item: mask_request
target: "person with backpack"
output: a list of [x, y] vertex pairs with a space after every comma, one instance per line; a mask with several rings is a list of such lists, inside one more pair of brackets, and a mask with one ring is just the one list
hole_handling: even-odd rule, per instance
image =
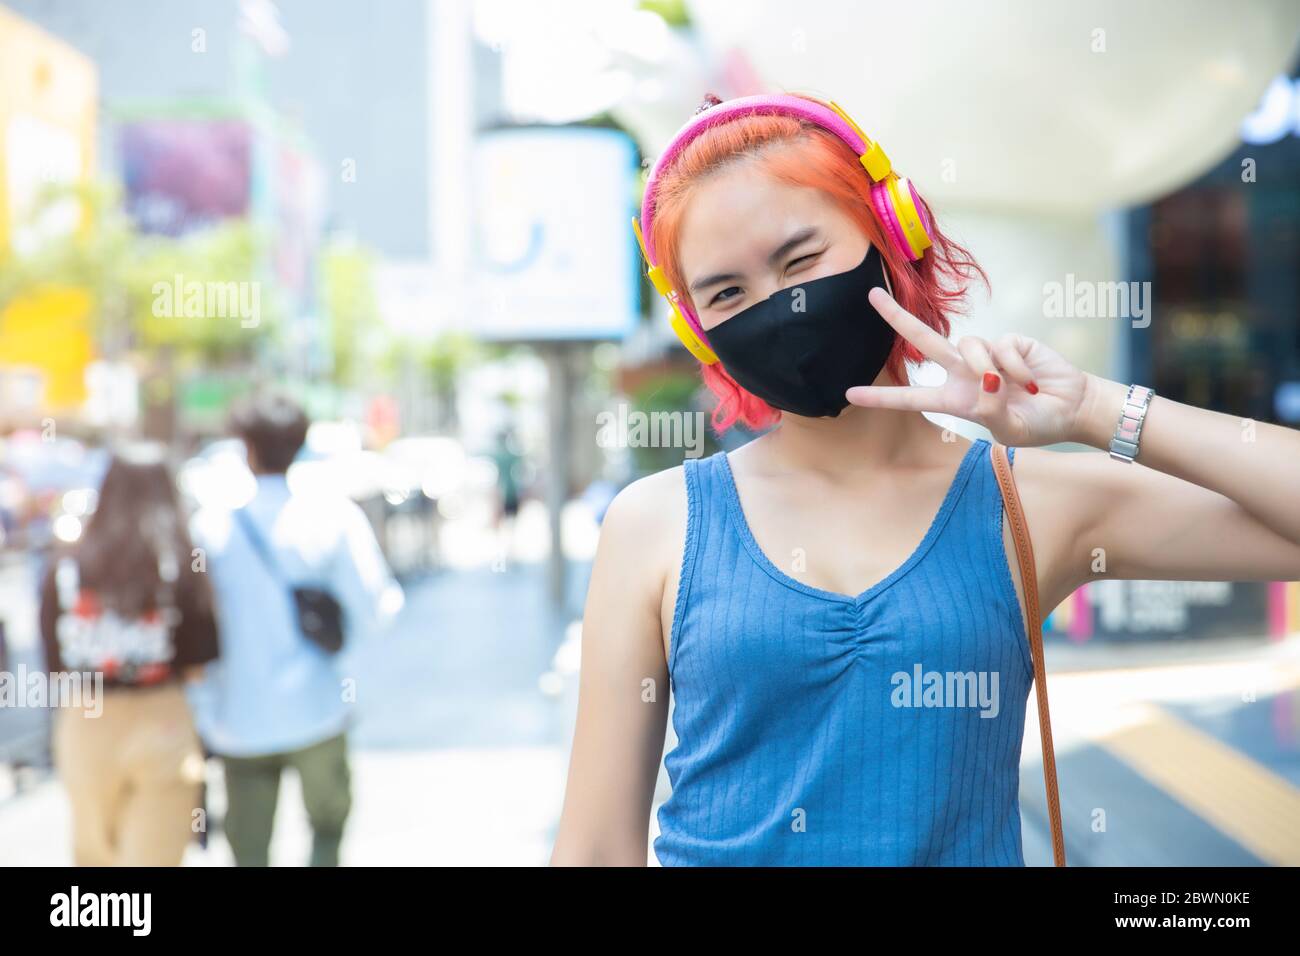
[[388, 618], [402, 605], [402, 593], [387, 566], [367, 517], [355, 502], [324, 490], [289, 486], [287, 471], [307, 439], [308, 419], [298, 403], [280, 394], [261, 394], [238, 405], [232, 413], [231, 431], [243, 441], [257, 488], [252, 500], [236, 510], [205, 508], [195, 516], [194, 532], [208, 559], [221, 620], [221, 658], [191, 691], [204, 743], [223, 760], [227, 800], [224, 830], [238, 866], [267, 866], [281, 774], [290, 767], [297, 772], [313, 836], [310, 863], [316, 866], [337, 866], [344, 827], [351, 808], [351, 785], [346, 732], [352, 695], [348, 680], [336, 670], [335, 656], [344, 644]]
[[[177, 866], [202, 816], [203, 753], [182, 685], [219, 654], [210, 585], [195, 556], [163, 447], [141, 442], [114, 452], [98, 493], [98, 506], [77, 544], [52, 554], [41, 585], [40, 626], [55, 713], [52, 744], [55, 767], [67, 790], [72, 816], [74, 861], [79, 866]], [[79, 689], [76, 701], [57, 699], [69, 688]]]

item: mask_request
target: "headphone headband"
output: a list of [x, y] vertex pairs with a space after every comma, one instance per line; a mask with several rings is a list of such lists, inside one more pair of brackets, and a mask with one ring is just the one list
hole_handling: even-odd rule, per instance
[[928, 223], [922, 222], [919, 199], [908, 181], [898, 179], [886, 154], [836, 103], [790, 94], [765, 94], [737, 98], [715, 104], [697, 113], [681, 127], [650, 169], [642, 201], [640, 223], [634, 219], [633, 226], [647, 264], [650, 281], [673, 308], [672, 326], [685, 346], [703, 363], [712, 364], [718, 361], [696, 316], [670, 285], [657, 261], [653, 241], [653, 224], [659, 177], [694, 139], [707, 130], [742, 116], [763, 115], [793, 116], [831, 131], [852, 149], [871, 178], [875, 208], [893, 242], [909, 260], [918, 260], [929, 243]]
[[[807, 120], [836, 134], [860, 157], [876, 145], [839, 109], [805, 97], [785, 94], [747, 96], [721, 102], [695, 115], [681, 127], [653, 165], [648, 177], [641, 209], [641, 218], [647, 251], [652, 258], [655, 254], [651, 229], [659, 176], [698, 135], [713, 127], [745, 115], [785, 115]], [[882, 173], [872, 179], [884, 178]], [[887, 158], [885, 173], [889, 172]]]

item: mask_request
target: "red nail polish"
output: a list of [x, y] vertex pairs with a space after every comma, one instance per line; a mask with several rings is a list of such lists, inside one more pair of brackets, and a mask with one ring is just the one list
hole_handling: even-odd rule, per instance
[[1000, 388], [1000, 378], [995, 372], [985, 372], [983, 376], [983, 388], [985, 392], [994, 393]]
[[1026, 389], [1031, 395], [1038, 393], [1039, 389], [1035, 382], [1031, 381], [1031, 382], [1027, 384]]

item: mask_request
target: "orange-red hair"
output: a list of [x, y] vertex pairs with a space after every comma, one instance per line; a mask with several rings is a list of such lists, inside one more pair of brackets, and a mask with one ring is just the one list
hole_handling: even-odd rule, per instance
[[[686, 288], [676, 244], [684, 214], [697, 183], [744, 157], [780, 182], [819, 189], [844, 211], [882, 254], [894, 297], [905, 309], [946, 337], [950, 331], [949, 313], [957, 312], [971, 282], [977, 278], [987, 285], [987, 277], [968, 251], [940, 232], [924, 199], [933, 244], [918, 262], [910, 262], [893, 246], [872, 210], [870, 194], [871, 181], [850, 147], [832, 132], [798, 118], [779, 115], [749, 115], [713, 126], [694, 138], [659, 176], [652, 228], [654, 249], [673, 289]], [[780, 419], [780, 411], [741, 387], [720, 364], [701, 365], [703, 381], [718, 400], [711, 417], [715, 428], [722, 433], [738, 421], [751, 429], [762, 429]], [[896, 381], [905, 382], [904, 362], [920, 363], [925, 356], [900, 337], [896, 342], [886, 366]]]

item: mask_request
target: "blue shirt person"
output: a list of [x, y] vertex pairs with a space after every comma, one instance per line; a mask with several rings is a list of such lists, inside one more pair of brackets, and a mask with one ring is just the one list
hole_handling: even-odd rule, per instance
[[[225, 755], [252, 756], [294, 750], [343, 732], [350, 708], [335, 658], [306, 639], [299, 630], [290, 590], [266, 568], [245, 529], [229, 510], [208, 508], [195, 515], [192, 529], [197, 547], [203, 549], [219, 610], [221, 656], [190, 691], [200, 734], [212, 751]], [[291, 493], [284, 474], [258, 474], [257, 491], [243, 512], [274, 556], [279, 574], [294, 584], [324, 587], [343, 605], [346, 647], [372, 634], [401, 608], [404, 596], [389, 571], [364, 512], [350, 499], [325, 493]]]

